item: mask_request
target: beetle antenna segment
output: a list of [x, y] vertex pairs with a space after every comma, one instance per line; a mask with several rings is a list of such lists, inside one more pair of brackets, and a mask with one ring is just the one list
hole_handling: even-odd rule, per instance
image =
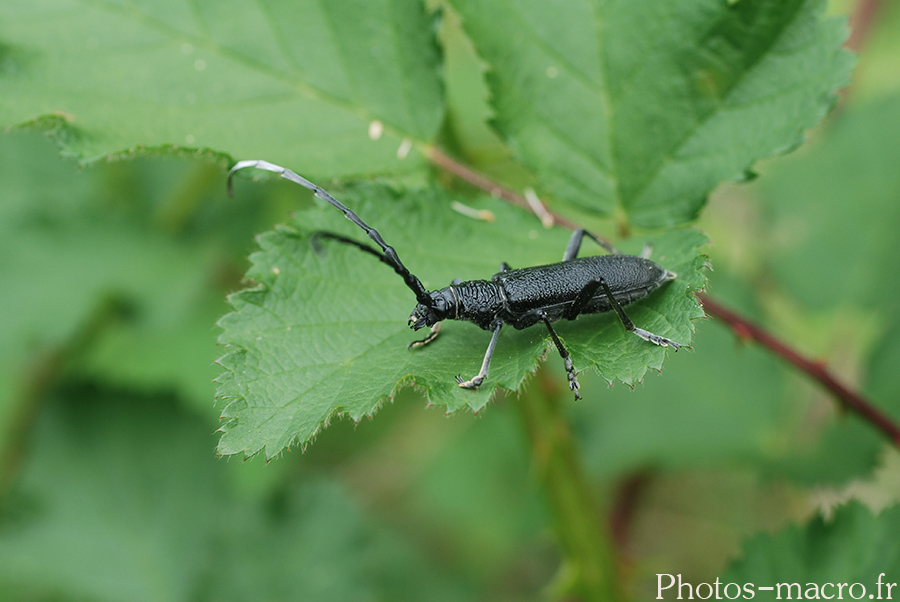
[[405, 283], [414, 293], [418, 302], [423, 305], [431, 307], [433, 302], [420, 280], [403, 265], [394, 249], [386, 243], [378, 232], [367, 224], [354, 212], [345, 206], [323, 189], [289, 169], [274, 164], [263, 160], [245, 160], [237, 163], [229, 170], [227, 183], [228, 193], [232, 197], [232, 180], [234, 172], [246, 168], [257, 168], [273, 172], [312, 191], [319, 198], [327, 202], [344, 213], [345, 217], [365, 231], [370, 238], [382, 249], [382, 254], [361, 243], [335, 235], [327, 235], [327, 237], [350, 243], [379, 257], [381, 261], [392, 267], [395, 272], [402, 277]]

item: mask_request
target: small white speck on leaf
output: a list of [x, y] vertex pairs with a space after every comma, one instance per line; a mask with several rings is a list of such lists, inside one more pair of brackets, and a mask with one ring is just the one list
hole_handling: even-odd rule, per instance
[[412, 141], [408, 138], [404, 138], [397, 150], [397, 158], [401, 160], [405, 159], [409, 154], [412, 148]]
[[554, 224], [554, 219], [553, 217], [546, 208], [533, 189], [529, 187], [524, 190], [524, 195], [528, 203], [532, 210], [540, 219], [545, 228], [551, 228]]
[[383, 133], [384, 129], [382, 122], [378, 120], [374, 120], [370, 122], [368, 130], [368, 134], [371, 140], [375, 141], [381, 138]]
[[465, 216], [475, 219], [487, 222], [492, 222], [496, 219], [494, 213], [488, 210], [479, 210], [454, 200], [451, 204], [451, 208], [455, 211]]

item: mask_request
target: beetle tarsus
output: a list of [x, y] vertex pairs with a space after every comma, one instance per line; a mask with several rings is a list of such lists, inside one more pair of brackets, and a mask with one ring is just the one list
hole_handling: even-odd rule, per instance
[[564, 362], [570, 389], [574, 394], [575, 400], [580, 400], [581, 398], [579, 391], [580, 387], [575, 370], [570, 357], [566, 357]]
[[442, 322], [438, 322], [432, 326], [429, 334], [423, 339], [414, 341], [408, 344], [408, 349], [418, 348], [426, 345], [430, 343], [435, 340], [440, 333], [441, 327]]
[[474, 389], [480, 386], [487, 377], [491, 360], [503, 322], [498, 320], [495, 325], [492, 337], [485, 354], [481, 368], [478, 374], [470, 380], [465, 381], [459, 376], [456, 377], [460, 387], [468, 389]]
[[459, 376], [456, 377], [458, 383], [461, 388], [471, 389], [475, 389], [479, 387], [483, 382], [485, 377], [480, 375], [474, 377], [470, 380], [465, 381]]
[[673, 347], [676, 352], [682, 345], [670, 339], [660, 336], [639, 328], [635, 327], [633, 331], [639, 337], [647, 341], [662, 347]]
[[567, 350], [551, 325], [549, 317], [545, 310], [540, 310], [537, 315], [543, 320], [554, 343], [564, 363], [569, 383], [569, 387], [573, 392], [576, 400], [582, 399], [579, 393], [580, 385], [577, 379], [577, 374], [570, 356]]

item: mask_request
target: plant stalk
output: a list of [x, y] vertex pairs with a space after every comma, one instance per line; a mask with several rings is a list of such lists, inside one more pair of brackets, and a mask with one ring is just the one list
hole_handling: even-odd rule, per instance
[[545, 382], [543, 387], [540, 383], [520, 395], [516, 404], [527, 434], [534, 468], [552, 512], [556, 536], [563, 556], [563, 562], [552, 593], [557, 599], [614, 602], [622, 599], [615, 555], [611, 535], [597, 505], [582, 467], [576, 444], [563, 411], [562, 396], [549, 390], [556, 388]]

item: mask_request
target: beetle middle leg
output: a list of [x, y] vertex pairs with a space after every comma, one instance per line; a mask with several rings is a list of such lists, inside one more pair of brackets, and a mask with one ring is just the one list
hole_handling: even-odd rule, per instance
[[542, 319], [546, 326], [561, 357], [564, 361], [564, 365], [569, 383], [569, 387], [573, 392], [576, 400], [582, 399], [579, 393], [580, 384], [577, 379], [577, 375], [570, 356], [567, 350], [553, 328], [545, 310], [539, 310], [537, 315]]
[[460, 387], [469, 389], [473, 389], [479, 387], [487, 376], [491, 360], [503, 322], [498, 320], [495, 326], [492, 337], [487, 349], [480, 371], [476, 376], [469, 380], [465, 381], [459, 376], [456, 377]]

